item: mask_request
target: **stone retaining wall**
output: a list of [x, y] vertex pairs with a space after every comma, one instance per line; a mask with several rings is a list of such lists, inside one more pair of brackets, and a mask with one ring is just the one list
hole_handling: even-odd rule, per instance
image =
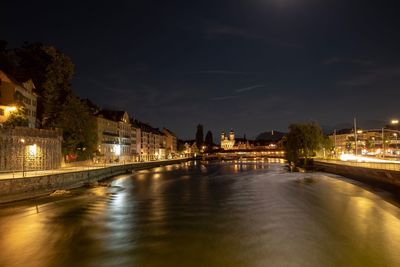
[[48, 194], [58, 189], [70, 189], [80, 187], [86, 184], [96, 182], [118, 175], [132, 172], [132, 171], [179, 163], [187, 161], [190, 159], [179, 159], [175, 160], [138, 163], [114, 166], [98, 169], [73, 172], [64, 173], [33, 177], [10, 179], [4, 179], [0, 180], [0, 203], [2, 203], [26, 199]]
[[60, 168], [62, 160], [61, 146], [62, 142], [62, 131], [59, 129], [50, 130], [46, 129], [39, 129], [31, 128], [17, 127], [14, 129], [0, 129], [0, 171], [21, 171], [44, 170]]
[[325, 162], [320, 162], [316, 160], [314, 162], [314, 167], [316, 170], [325, 172], [332, 173], [364, 182], [371, 182], [385, 188], [395, 187], [400, 189], [400, 172], [398, 171], [378, 169], [360, 167], [345, 165], [338, 164]]

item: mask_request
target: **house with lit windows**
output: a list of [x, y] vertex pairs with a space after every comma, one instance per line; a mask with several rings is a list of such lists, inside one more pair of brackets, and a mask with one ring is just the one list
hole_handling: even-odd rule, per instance
[[28, 127], [33, 128], [37, 127], [36, 126], [37, 94], [34, 91], [35, 87], [31, 79], [24, 82], [19, 82], [12, 77], [1, 70], [0, 71], [0, 124], [4, 123], [9, 117], [13, 112], [17, 112], [17, 109], [22, 106], [25, 112], [25, 114], [28, 120]]
[[117, 162], [132, 162], [131, 148], [132, 130], [127, 111], [122, 111], [106, 110], [104, 109], [99, 111], [95, 114], [97, 126], [97, 131], [98, 141], [97, 148], [100, 159], [108, 163]]

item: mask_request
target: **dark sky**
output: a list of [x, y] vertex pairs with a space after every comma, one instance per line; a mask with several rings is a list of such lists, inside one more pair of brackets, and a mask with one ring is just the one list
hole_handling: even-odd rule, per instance
[[81, 97], [89, 98], [103, 107], [127, 110], [129, 114], [159, 127], [166, 126], [183, 138], [194, 137], [196, 123], [203, 123], [206, 130], [211, 129], [217, 137], [221, 130], [235, 129], [238, 133], [253, 137], [260, 132], [273, 129], [285, 131], [290, 122], [317, 120], [321, 125], [338, 128], [351, 123], [355, 115], [364, 128], [379, 126], [390, 119], [399, 116], [400, 76], [400, 6], [399, 1], [305, 0], [253, 0], [151, 1], [88, 1], [5, 1], [1, 1], [0, 38], [8, 41], [11, 47], [19, 46], [25, 41], [38, 41], [54, 45], [71, 57], [76, 66], [76, 73], [73, 83], [74, 90]]

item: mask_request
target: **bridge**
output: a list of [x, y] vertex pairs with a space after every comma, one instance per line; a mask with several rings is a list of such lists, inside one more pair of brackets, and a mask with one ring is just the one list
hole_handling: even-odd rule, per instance
[[285, 153], [283, 149], [265, 149], [261, 150], [261, 149], [240, 149], [236, 150], [225, 150], [203, 155], [203, 159], [230, 159], [251, 158], [285, 158]]

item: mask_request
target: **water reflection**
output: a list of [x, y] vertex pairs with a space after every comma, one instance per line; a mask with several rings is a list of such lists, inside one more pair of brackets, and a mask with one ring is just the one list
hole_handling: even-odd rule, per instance
[[345, 180], [320, 173], [309, 174], [288, 173], [281, 164], [264, 161], [241, 161], [226, 162], [202, 162], [181, 164], [140, 171], [130, 176], [122, 176], [112, 181], [111, 186], [77, 190], [71, 197], [52, 202], [44, 199], [39, 205], [39, 214], [33, 202], [4, 207], [0, 211], [0, 266], [198, 266], [400, 266], [400, 209], [377, 195]]

